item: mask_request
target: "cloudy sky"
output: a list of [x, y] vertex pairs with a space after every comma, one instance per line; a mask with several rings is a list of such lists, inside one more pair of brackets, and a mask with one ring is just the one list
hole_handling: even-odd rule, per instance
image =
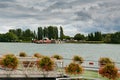
[[63, 26], [64, 31], [65, 35], [73, 36], [74, 35], [77, 33], [87, 34], [88, 33], [96, 31], [100, 31], [103, 33], [109, 33], [113, 32], [120, 31], [120, 1], [118, 0], [0, 0], [0, 33], [4, 33], [8, 31], [10, 29], [14, 29], [19, 28], [26, 29], [28, 28], [32, 30], [36, 30], [38, 26], [45, 26], [52, 25], [60, 27], [58, 26]]

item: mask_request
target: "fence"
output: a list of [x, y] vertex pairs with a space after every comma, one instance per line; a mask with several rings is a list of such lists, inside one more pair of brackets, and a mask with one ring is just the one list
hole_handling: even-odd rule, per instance
[[[72, 63], [72, 59], [68, 59], [64, 58], [63, 60], [55, 60], [55, 65], [56, 65], [54, 70], [52, 71], [43, 71], [37, 67], [36, 63], [37, 59], [37, 58], [30, 57], [26, 57], [24, 58], [18, 58], [20, 62], [19, 61], [19, 65], [17, 69], [18, 70], [10, 71], [11, 70], [1, 68], [0, 71], [0, 77], [54, 77], [58, 79], [56, 80], [67, 80], [65, 79], [69, 80], [69, 78], [89, 78], [89, 80], [91, 79], [92, 80], [100, 78], [100, 75], [98, 73], [99, 68], [98, 61], [89, 60], [85, 60], [83, 64], [81, 65], [83, 66], [85, 70], [84, 74], [80, 75], [74, 75], [76, 76], [70, 75], [65, 74], [64, 67], [66, 67], [66, 65], [68, 65], [71, 61]], [[29, 61], [29, 64], [25, 67], [26, 66], [22, 63], [25, 61]], [[120, 63], [119, 62], [115, 62], [115, 64], [116, 64], [118, 68], [120, 68], [119, 64], [120, 66]], [[57, 78], [59, 77], [70, 77], [68, 78]]]

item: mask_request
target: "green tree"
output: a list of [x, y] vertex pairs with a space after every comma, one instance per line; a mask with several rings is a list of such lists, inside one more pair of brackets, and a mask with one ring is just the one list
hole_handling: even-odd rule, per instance
[[58, 28], [56, 27], [54, 27], [54, 39], [58, 39]]
[[74, 39], [79, 41], [80, 40], [84, 40], [85, 39], [84, 35], [83, 35], [79, 33], [75, 35], [74, 38]]
[[37, 35], [35, 29], [33, 33], [33, 38], [36, 39], [37, 39]]
[[102, 36], [101, 32], [97, 32], [99, 31], [92, 33], [88, 34], [88, 41], [102, 41]]
[[10, 32], [9, 32], [5, 34], [1, 34], [0, 37], [0, 41], [3, 42], [13, 42], [17, 40], [18, 38], [14, 33]]
[[102, 41], [102, 36], [101, 32], [98, 32], [98, 31], [93, 34], [95, 34], [94, 39], [96, 41]]
[[117, 33], [112, 34], [111, 39], [111, 43], [120, 43], [120, 32], [115, 32]]
[[48, 28], [46, 27], [44, 27], [43, 31], [44, 37], [48, 37]]
[[110, 43], [111, 39], [111, 34], [103, 34], [102, 37], [103, 37], [103, 41], [106, 43]]
[[16, 34], [16, 30], [14, 29], [10, 29], [9, 32]]
[[25, 29], [27, 30], [23, 31], [23, 33], [22, 37], [23, 35], [22, 39], [25, 41], [31, 41], [33, 37], [33, 32], [29, 29]]
[[42, 27], [38, 27], [38, 40], [42, 40], [43, 38], [43, 31]]
[[54, 31], [53, 26], [49, 26], [48, 29], [48, 38], [50, 39], [54, 39]]
[[9, 41], [16, 41], [18, 38], [15, 34], [11, 33], [6, 33], [6, 37], [7, 37]]
[[21, 39], [22, 35], [22, 29], [18, 28], [19, 29], [15, 29], [17, 30], [15, 31], [18, 38]]
[[88, 41], [94, 41], [94, 37], [93, 33], [89, 33], [91, 34], [88, 34]]
[[67, 40], [73, 39], [69, 36], [65, 36], [63, 37]]
[[60, 26], [60, 39], [63, 40], [64, 38], [63, 28]]
[[5, 38], [5, 34], [0, 34], [0, 42], [6, 42], [8, 40], [6, 39]]

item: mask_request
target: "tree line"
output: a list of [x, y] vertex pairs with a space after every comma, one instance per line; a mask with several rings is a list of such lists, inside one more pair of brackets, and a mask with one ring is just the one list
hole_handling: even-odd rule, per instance
[[50, 26], [46, 27], [42, 28], [44, 27], [38, 27], [37, 31], [33, 30], [35, 31], [29, 30], [31, 29], [22, 30], [21, 28], [15, 29], [10, 29], [7, 33], [1, 34], [0, 35], [0, 42], [14, 42], [27, 41], [31, 41], [32, 39], [41, 40], [46, 37], [50, 39], [55, 39], [55, 40], [59, 39], [63, 40], [64, 32], [63, 34], [63, 29], [60, 25], [60, 32], [59, 34], [58, 27], [56, 26]]
[[[63, 36], [64, 36], [63, 28], [60, 26], [60, 33], [59, 34], [58, 27], [55, 26], [44, 27], [43, 29], [42, 27], [38, 27], [37, 36], [35, 37], [36, 39], [41, 40], [46, 37], [49, 38], [51, 40], [51, 39], [54, 39], [57, 40], [57, 39], [60, 39], [63, 40]], [[60, 34], [60, 35], [59, 35]], [[60, 37], [59, 36], [60, 36]]]
[[81, 42], [84, 41], [99, 41], [107, 43], [120, 43], [120, 32], [111, 33], [103, 34], [99, 31], [94, 32], [90, 33], [86, 36], [84, 34], [78, 33], [73, 36], [74, 37], [66, 36], [64, 33], [64, 31], [62, 27], [60, 26], [59, 30], [57, 26], [48, 26], [46, 27], [38, 27], [37, 31], [33, 30], [35, 31], [29, 30], [31, 29], [22, 30], [21, 28], [15, 29], [10, 29], [7, 33], [1, 34], [0, 35], [0, 42], [12, 42], [29, 41], [29, 42], [34, 39], [39, 40], [41, 40], [47, 37], [48, 38], [51, 40], [52, 39], [58, 40], [56, 39], [71, 41], [77, 40], [78, 42], [81, 41]]
[[103, 34], [101, 32], [97, 31], [96, 32], [90, 33], [86, 36], [82, 35], [84, 34], [77, 33], [73, 38], [74, 40], [83, 41], [100, 41], [106, 43], [120, 43], [120, 32], [111, 33]]

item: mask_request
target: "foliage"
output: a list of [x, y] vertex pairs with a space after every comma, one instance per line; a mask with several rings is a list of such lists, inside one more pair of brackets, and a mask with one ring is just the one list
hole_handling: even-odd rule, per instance
[[63, 40], [64, 38], [64, 34], [63, 29], [60, 25], [60, 39]]
[[54, 36], [54, 39], [58, 39], [58, 28], [57, 27], [53, 27], [54, 34], [53, 38]]
[[80, 56], [75, 55], [73, 58], [73, 61], [76, 62], [76, 61], [80, 63], [81, 65], [83, 62], [83, 58]]
[[22, 40], [27, 41], [31, 41], [34, 36], [32, 31], [29, 29], [25, 29], [27, 30], [23, 31], [23, 35]]
[[44, 56], [40, 55], [42, 54], [36, 53], [35, 52], [34, 57], [38, 58], [42, 58]]
[[106, 65], [107, 64], [113, 64], [113, 61], [109, 58], [105, 57], [101, 57], [98, 62], [99, 62], [99, 65], [102, 66]]
[[48, 38], [51, 39], [58, 39], [58, 28], [54, 26], [48, 26]]
[[88, 34], [88, 41], [102, 41], [102, 36], [101, 32], [97, 32], [99, 31], [92, 33]]
[[16, 69], [18, 65], [18, 61], [17, 57], [12, 54], [9, 54], [5, 55], [2, 59], [1, 63], [2, 67], [6, 68], [15, 69]]
[[53, 70], [54, 68], [54, 62], [48, 57], [46, 56], [44, 57], [40, 60], [38, 62], [38, 67], [42, 69], [42, 70], [49, 71]]
[[[0, 35], [0, 42], [22, 42], [20, 41], [26, 42], [30, 42], [31, 40], [35, 40], [39, 39], [37, 40], [44, 38], [44, 37], [48, 37], [50, 39], [61, 39], [61, 40], [65, 39], [69, 40], [72, 38], [69, 36], [65, 36], [63, 30], [63, 29], [60, 25], [60, 33], [58, 33], [59, 31], [57, 27], [58, 26], [49, 26], [42, 28], [43, 27], [38, 27], [38, 31], [32, 31], [29, 29], [23, 30], [19, 28], [17, 29], [10, 29], [7, 33], [1, 34]], [[106, 43], [120, 43], [120, 32], [111, 33], [103, 34], [101, 32], [97, 31], [98, 32], [93, 32], [88, 34], [88, 36], [85, 36], [80, 33], [76, 33], [78, 34], [74, 35], [74, 39], [77, 40], [84, 40], [91, 41], [88, 43], [92, 43], [92, 41], [102, 41], [102, 42], [104, 41]]]
[[24, 52], [20, 52], [19, 55], [21, 57], [26, 57], [28, 55]]
[[58, 28], [55, 26], [47, 26], [49, 27], [44, 27], [44, 29], [41, 28], [43, 27], [38, 27], [38, 40], [42, 40], [44, 36], [45, 37], [48, 37], [50, 39], [58, 39]]
[[83, 72], [83, 68], [78, 64], [74, 63], [70, 63], [66, 68], [65, 66], [65, 72], [68, 74], [72, 74], [76, 75], [77, 74], [81, 74]]
[[74, 38], [74, 39], [79, 41], [80, 40], [84, 40], [85, 39], [84, 35], [83, 35], [79, 33], [75, 35]]
[[38, 40], [42, 40], [43, 38], [43, 32], [42, 27], [38, 27]]
[[112, 34], [111, 39], [111, 43], [120, 43], [120, 32], [115, 32], [117, 33]]
[[110, 64], [108, 64], [103, 67], [99, 69], [99, 75], [100, 73], [103, 77], [107, 77], [107, 78], [115, 80], [117, 77], [118, 79], [118, 69], [114, 66], [116, 65]]
[[18, 38], [16, 35], [10, 32], [9, 32], [5, 34], [1, 34], [0, 37], [0, 41], [3, 42], [13, 42], [17, 40]]
[[65, 39], [68, 40], [72, 39], [72, 37], [68, 36], [64, 36]]
[[64, 59], [63, 58], [63, 57], [59, 55], [55, 54], [57, 55], [53, 55], [52, 58], [54, 58], [58, 60]]
[[103, 34], [102, 37], [103, 37], [103, 41], [106, 43], [110, 43], [111, 41], [111, 34]]
[[43, 32], [44, 37], [48, 37], [48, 28], [46, 27], [44, 27]]

